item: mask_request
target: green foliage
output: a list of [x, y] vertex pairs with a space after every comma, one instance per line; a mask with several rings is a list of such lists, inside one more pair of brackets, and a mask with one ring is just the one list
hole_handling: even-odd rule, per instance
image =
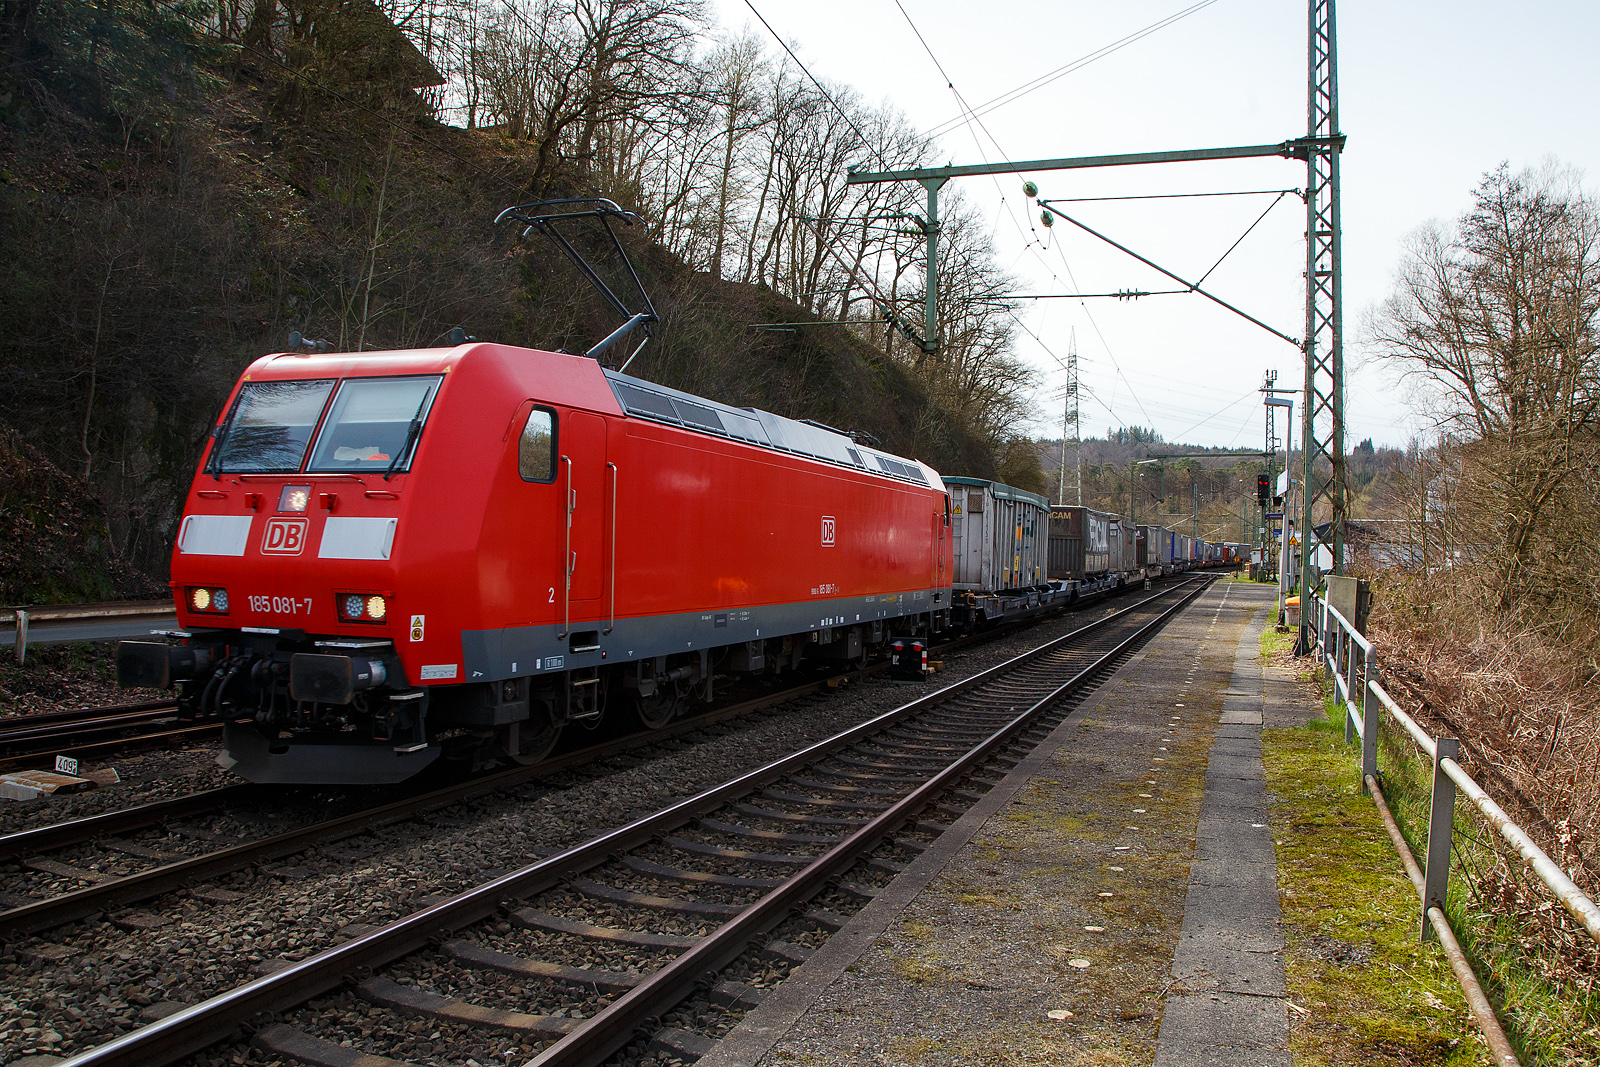
[[[1458, 798], [1452, 837], [1452, 864], [1445, 910], [1458, 937], [1524, 1064], [1534, 1067], [1593, 1067], [1600, 1062], [1600, 997], [1592, 991], [1593, 971], [1584, 965], [1576, 970], [1544, 929], [1560, 911], [1519, 858], [1501, 849], [1493, 832], [1479, 823], [1469, 802]], [[1433, 765], [1402, 728], [1385, 715], [1378, 759], [1385, 795], [1415, 856], [1425, 857]], [[1576, 939], [1582, 947], [1587, 935], [1579, 932]]]
[[1118, 444], [1133, 444], [1164, 443], [1164, 438], [1153, 428], [1147, 428], [1135, 425], [1118, 429], [1108, 428], [1106, 440]]
[[1048, 484], [1042, 466], [1040, 451], [1036, 442], [1024, 439], [1012, 439], [1001, 443], [995, 477], [1000, 481], [1018, 488], [1046, 495], [1053, 487]]

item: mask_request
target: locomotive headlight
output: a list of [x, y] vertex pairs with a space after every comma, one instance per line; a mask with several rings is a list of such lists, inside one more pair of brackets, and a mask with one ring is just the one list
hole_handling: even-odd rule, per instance
[[337, 592], [335, 598], [339, 620], [347, 623], [384, 624], [388, 613], [387, 594], [382, 594], [351, 592]]
[[303, 485], [285, 485], [281, 491], [278, 507], [278, 512], [291, 512], [302, 513], [306, 511], [310, 497], [310, 487]]
[[189, 587], [186, 592], [186, 599], [192, 611], [218, 614], [227, 613], [229, 605], [226, 589], [214, 587]]

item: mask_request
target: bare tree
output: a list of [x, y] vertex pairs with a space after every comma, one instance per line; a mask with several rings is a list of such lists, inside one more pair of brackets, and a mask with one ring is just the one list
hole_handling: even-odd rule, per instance
[[714, 75], [711, 87], [711, 103], [720, 112], [723, 155], [717, 177], [716, 205], [712, 221], [713, 242], [709, 269], [714, 276], [722, 277], [731, 219], [740, 192], [735, 183], [735, 169], [741, 142], [765, 123], [767, 118], [757, 83], [767, 68], [759, 43], [747, 33], [723, 44], [711, 58], [711, 67]]
[[1553, 166], [1513, 175], [1504, 165], [1484, 178], [1475, 193], [1473, 206], [1450, 230], [1431, 225], [1415, 235], [1396, 290], [1375, 319], [1375, 339], [1438, 404], [1444, 430], [1457, 440], [1458, 500], [1469, 489], [1477, 516], [1470, 546], [1492, 566], [1492, 597], [1497, 608], [1508, 608], [1531, 579], [1538, 547], [1560, 532], [1551, 527], [1577, 474], [1595, 467], [1596, 410], [1600, 402], [1600, 333], [1600, 206], [1580, 189], [1575, 175]]

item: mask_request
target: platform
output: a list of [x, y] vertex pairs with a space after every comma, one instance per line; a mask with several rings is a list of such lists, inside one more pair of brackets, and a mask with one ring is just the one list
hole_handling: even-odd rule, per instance
[[1257, 641], [1273, 607], [1272, 586], [1220, 580], [1185, 610], [1031, 754], [702, 1060], [699, 1067], [888, 1064], [1152, 1064], [1161, 1067], [1290, 1065], [1275, 860], [1261, 760], [1260, 727], [1305, 721], [1314, 711], [1299, 705], [1286, 676], [1261, 666]]

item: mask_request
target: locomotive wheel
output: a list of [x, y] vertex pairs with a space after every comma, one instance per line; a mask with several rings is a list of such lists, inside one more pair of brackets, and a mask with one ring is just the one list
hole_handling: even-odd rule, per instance
[[527, 722], [521, 723], [518, 733], [519, 742], [518, 751], [510, 754], [513, 760], [522, 765], [534, 765], [547, 758], [561, 736], [562, 728], [552, 723], [547, 715], [536, 711]]
[[670, 685], [659, 686], [650, 697], [636, 697], [635, 708], [638, 719], [643, 727], [650, 730], [660, 729], [668, 724], [675, 716], [679, 702], [675, 688]]

